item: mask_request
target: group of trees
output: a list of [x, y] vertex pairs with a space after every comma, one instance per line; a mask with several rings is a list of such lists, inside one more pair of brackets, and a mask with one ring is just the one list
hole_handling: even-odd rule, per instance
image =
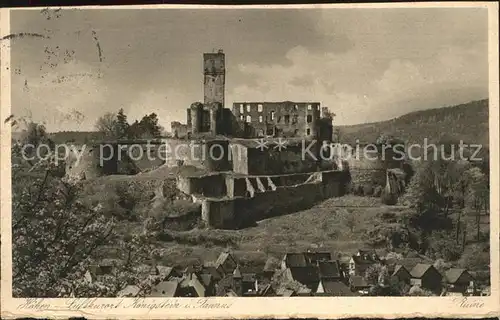
[[[130, 282], [138, 282], [133, 268], [153, 254], [153, 250], [148, 245], [147, 235], [138, 234], [125, 237], [118, 231], [119, 221], [112, 215], [102, 211], [102, 207], [94, 203], [88, 203], [82, 200], [82, 185], [66, 183], [59, 173], [59, 166], [49, 159], [41, 161], [35, 158], [30, 164], [23, 162], [22, 145], [28, 142], [36, 146], [47, 141], [47, 133], [40, 124], [30, 123], [18, 144], [13, 144], [11, 154], [14, 164], [12, 168], [12, 214], [13, 296], [18, 297], [66, 297], [115, 296], [117, 292]], [[106, 249], [109, 245], [119, 248], [115, 272], [104, 281], [98, 282], [86, 282], [84, 275], [94, 265], [98, 265], [101, 259], [107, 256]]]
[[443, 157], [431, 158], [416, 164], [415, 174], [408, 187], [405, 194], [400, 200], [404, 204], [409, 205], [412, 209], [408, 221], [409, 225], [418, 231], [422, 240], [420, 250], [433, 258], [442, 258], [448, 261], [455, 261], [460, 258], [468, 243], [473, 239], [478, 243], [483, 242], [481, 230], [481, 216], [489, 214], [489, 190], [488, 165], [481, 161], [474, 161], [463, 159], [454, 159], [450, 157], [453, 147], [458, 148], [458, 144], [451, 142], [441, 142], [441, 150], [447, 155]]
[[131, 124], [128, 123], [126, 114], [125, 114], [123, 109], [120, 109], [117, 114], [111, 113], [107, 113], [98, 119], [95, 126], [98, 131], [103, 133], [107, 138], [114, 139], [130, 139], [153, 138], [159, 137], [164, 129], [158, 124], [158, 116], [154, 113], [146, 115], [139, 121], [135, 121]]

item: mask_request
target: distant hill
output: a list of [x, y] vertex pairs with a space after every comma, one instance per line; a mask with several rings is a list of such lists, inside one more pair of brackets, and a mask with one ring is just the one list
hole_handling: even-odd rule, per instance
[[418, 143], [422, 144], [425, 137], [430, 142], [435, 142], [444, 137], [448, 137], [458, 140], [463, 140], [464, 143], [488, 145], [489, 139], [489, 116], [488, 99], [484, 99], [454, 106], [412, 112], [391, 120], [364, 124], [345, 126], [338, 126], [340, 133], [340, 139], [342, 143], [355, 143], [357, 138], [361, 143], [373, 143], [381, 134], [390, 135], [403, 140], [408, 143]]

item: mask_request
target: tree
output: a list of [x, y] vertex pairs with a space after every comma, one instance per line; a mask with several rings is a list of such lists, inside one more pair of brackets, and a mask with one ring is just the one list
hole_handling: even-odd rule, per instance
[[115, 129], [116, 133], [115, 133], [117, 138], [123, 138], [128, 137], [129, 133], [129, 125], [127, 121], [127, 117], [124, 113], [124, 112], [123, 108], [121, 108], [118, 113], [116, 117], [116, 122]]
[[95, 126], [96, 130], [102, 133], [107, 137], [110, 138], [114, 138], [116, 135], [117, 117], [115, 114], [111, 113], [108, 112], [99, 118], [98, 119]]
[[42, 178], [33, 179], [29, 176], [16, 176], [13, 180], [13, 212], [12, 216], [13, 262], [13, 291], [15, 296], [22, 297], [56, 297], [66, 288], [65, 284], [71, 282], [72, 278], [82, 276], [95, 250], [104, 244], [114, 231], [114, 221], [104, 218], [99, 211], [86, 207], [80, 202], [76, 200], [76, 187], [71, 186], [52, 176], [47, 170]]
[[489, 204], [489, 186], [485, 174], [481, 172], [481, 169], [477, 167], [473, 167], [466, 171], [464, 176], [468, 186], [466, 194], [466, 202], [468, 206], [474, 209], [476, 213], [477, 237], [478, 242], [480, 238], [480, 222], [482, 211], [487, 212]]
[[[116, 232], [117, 220], [101, 211], [101, 206], [89, 204], [81, 200], [81, 185], [67, 183], [52, 173], [53, 164], [49, 163], [44, 167], [38, 167], [36, 172], [30, 175], [22, 174], [22, 169], [12, 168], [12, 216], [13, 296], [18, 297], [68, 297], [72, 295], [79, 297], [86, 296], [115, 296], [118, 291], [134, 277], [135, 272], [131, 267], [143, 263], [147, 256], [153, 253], [148, 237], [138, 236], [127, 238]], [[84, 280], [84, 273], [104, 255], [106, 246], [118, 247], [122, 263], [118, 265], [114, 274], [97, 282], [89, 283]], [[20, 153], [13, 149], [12, 156], [19, 157]]]
[[152, 113], [143, 117], [140, 121], [135, 121], [130, 127], [130, 136], [136, 138], [155, 138], [160, 136], [163, 129], [162, 127], [158, 125], [158, 119], [156, 114]]
[[387, 266], [383, 265], [379, 263], [377, 263], [368, 267], [366, 271], [365, 272], [365, 277], [366, 281], [370, 284], [384, 286], [389, 284], [389, 274]]

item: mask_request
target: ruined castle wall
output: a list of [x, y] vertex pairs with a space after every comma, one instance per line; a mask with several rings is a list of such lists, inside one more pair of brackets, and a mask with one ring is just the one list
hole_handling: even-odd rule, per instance
[[187, 194], [196, 194], [211, 197], [224, 197], [227, 195], [226, 182], [225, 176], [221, 174], [210, 174], [212, 175], [195, 176], [189, 177], [181, 176], [177, 177], [177, 185], [178, 189]]
[[234, 225], [235, 201], [233, 200], [204, 199], [202, 202], [202, 220], [209, 226], [216, 228], [229, 228]]
[[204, 168], [204, 160], [203, 142], [199, 141], [184, 139], [165, 139], [162, 141], [165, 145], [163, 148], [165, 153], [164, 156], [165, 160], [165, 164], [170, 167], [174, 166], [183, 165], [189, 165]]
[[[221, 207], [221, 203], [213, 204], [213, 200], [209, 203], [205, 204], [205, 212], [211, 211], [210, 216], [203, 217], [211, 226], [221, 225], [223, 220], [226, 228], [229, 225], [239, 227], [250, 224], [256, 221], [270, 217], [294, 212], [312, 207], [315, 204], [327, 198], [340, 196], [344, 194], [347, 173], [338, 171], [333, 171], [329, 172], [318, 172], [306, 175], [307, 177], [306, 182], [298, 185], [293, 184], [262, 190], [262, 187], [268, 177], [238, 177], [234, 178], [226, 177], [226, 183], [233, 187], [228, 189], [228, 196], [234, 198], [226, 201], [230, 201], [234, 204]], [[247, 180], [251, 180], [252, 188], [251, 193], [244, 184]], [[229, 217], [233, 219], [232, 224], [228, 222]], [[303, 180], [300, 174], [295, 178]], [[275, 179], [278, 177], [269, 177], [271, 179]], [[292, 178], [287, 182], [292, 183]]]

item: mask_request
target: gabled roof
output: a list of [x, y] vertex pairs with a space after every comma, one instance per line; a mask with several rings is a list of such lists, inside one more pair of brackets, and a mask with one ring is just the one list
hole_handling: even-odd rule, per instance
[[461, 274], [467, 273], [472, 279], [472, 277], [467, 271], [467, 270], [459, 268], [451, 268], [445, 272], [445, 277], [448, 283], [452, 284], [456, 283], [458, 279], [463, 275]]
[[405, 272], [409, 274], [410, 276], [410, 272], [402, 265], [396, 265], [392, 274], [392, 275], [396, 275], [400, 272]]
[[201, 282], [199, 281], [197, 277], [193, 277], [191, 278], [185, 278], [178, 284], [183, 288], [193, 288], [196, 293], [198, 297], [204, 297], [205, 295], [205, 288]]
[[319, 273], [317, 268], [312, 266], [306, 267], [299, 267], [289, 268], [293, 279], [294, 280], [308, 287], [308, 288], [316, 290], [319, 283], [320, 278], [319, 277]]
[[288, 253], [284, 255], [284, 260], [287, 268], [303, 267], [307, 267], [308, 265], [306, 258], [304, 253]]
[[331, 280], [322, 280], [321, 282], [325, 293], [332, 296], [355, 296], [356, 294], [351, 291], [350, 288], [343, 283], [339, 281]]
[[240, 271], [239, 266], [238, 266], [234, 269], [233, 274], [233, 278], [235, 279], [242, 278], [242, 275]]
[[200, 275], [201, 281], [205, 287], [210, 286], [210, 285], [212, 282], [212, 278], [211, 274], [207, 274], [205, 273]]
[[175, 280], [170, 280], [172, 281], [163, 281], [159, 283], [155, 286], [152, 289], [150, 296], [157, 297], [174, 297], [177, 291], [179, 284], [179, 282]]
[[[231, 259], [236, 265], [236, 261], [230, 253], [226, 252], [222, 252], [219, 256], [215, 263], [215, 265], [217, 268], [222, 265], [229, 259]], [[227, 271], [226, 269], [225, 271]]]
[[135, 297], [139, 294], [140, 290], [140, 289], [138, 286], [134, 285], [127, 285], [126, 287], [119, 292], [118, 291], [118, 296], [121, 297]]
[[318, 264], [319, 272], [321, 278], [339, 278], [343, 275], [341, 275], [340, 267], [337, 261], [327, 261], [323, 262], [319, 262]]
[[417, 278], [421, 278], [426, 272], [432, 268], [433, 268], [433, 266], [429, 264], [424, 264], [420, 263], [414, 266], [410, 273], [412, 277]]
[[171, 267], [159, 265], [158, 264], [155, 268], [156, 270], [156, 274], [163, 277], [167, 277], [170, 276], [173, 270], [173, 268]]
[[219, 272], [216, 267], [212, 266], [203, 266], [201, 272], [201, 274], [210, 274], [213, 280], [215, 281], [219, 281], [222, 277], [222, 276]]

